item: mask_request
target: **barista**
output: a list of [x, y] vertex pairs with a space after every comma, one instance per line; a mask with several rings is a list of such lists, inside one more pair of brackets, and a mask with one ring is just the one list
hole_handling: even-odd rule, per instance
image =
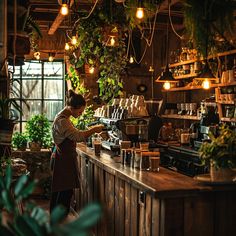
[[70, 208], [70, 204], [74, 188], [79, 187], [79, 174], [80, 174], [77, 170], [77, 161], [76, 142], [80, 142], [83, 141], [94, 133], [98, 133], [102, 131], [103, 125], [97, 125], [92, 127], [88, 130], [84, 131], [79, 130], [74, 127], [70, 120], [71, 115], [76, 118], [80, 116], [84, 110], [86, 105], [86, 102], [82, 95], [76, 93], [69, 89], [65, 108], [57, 114], [54, 120], [52, 127], [52, 134], [54, 142], [56, 146], [55, 159], [53, 171], [52, 186], [52, 192], [50, 204], [50, 212], [59, 204], [65, 207], [68, 215]]

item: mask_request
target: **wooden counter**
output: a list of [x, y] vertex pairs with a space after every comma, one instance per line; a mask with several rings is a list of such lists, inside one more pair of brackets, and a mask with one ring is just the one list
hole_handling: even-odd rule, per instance
[[91, 149], [82, 144], [78, 144], [78, 159], [82, 190], [77, 192], [78, 210], [90, 202], [96, 200], [100, 201], [104, 206], [104, 216], [101, 222], [97, 227], [95, 231], [95, 235], [163, 235], [192, 235], [236, 235], [236, 226], [234, 222], [236, 218], [236, 185], [207, 186], [194, 180], [193, 178], [174, 172], [164, 168], [160, 168], [160, 172], [156, 173], [145, 171], [141, 171], [124, 166], [119, 161], [119, 157], [111, 158], [108, 152], [102, 151], [101, 157], [96, 157]]

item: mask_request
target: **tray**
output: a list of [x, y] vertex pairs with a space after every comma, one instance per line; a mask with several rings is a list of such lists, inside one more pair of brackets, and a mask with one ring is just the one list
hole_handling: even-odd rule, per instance
[[236, 176], [232, 177], [232, 180], [224, 181], [212, 181], [210, 175], [211, 174], [200, 174], [202, 175], [198, 175], [194, 177], [194, 179], [208, 185], [221, 185], [236, 184]]

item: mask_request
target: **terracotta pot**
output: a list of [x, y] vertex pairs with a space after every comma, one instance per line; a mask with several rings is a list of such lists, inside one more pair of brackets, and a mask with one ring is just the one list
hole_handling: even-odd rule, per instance
[[30, 150], [33, 151], [40, 151], [42, 146], [41, 147], [41, 143], [35, 142], [30, 142], [29, 145]]

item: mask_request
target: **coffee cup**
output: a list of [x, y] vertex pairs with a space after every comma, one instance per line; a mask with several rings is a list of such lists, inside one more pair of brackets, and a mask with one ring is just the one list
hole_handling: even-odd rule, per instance
[[150, 170], [155, 172], [159, 171], [160, 159], [160, 157], [151, 157], [149, 158], [150, 164]]
[[180, 139], [181, 143], [182, 144], [189, 144], [190, 140], [190, 134], [188, 133], [182, 133], [181, 136], [181, 141]]
[[100, 140], [96, 140], [95, 142], [94, 140], [94, 151], [96, 156], [99, 156], [101, 151], [101, 141]]

